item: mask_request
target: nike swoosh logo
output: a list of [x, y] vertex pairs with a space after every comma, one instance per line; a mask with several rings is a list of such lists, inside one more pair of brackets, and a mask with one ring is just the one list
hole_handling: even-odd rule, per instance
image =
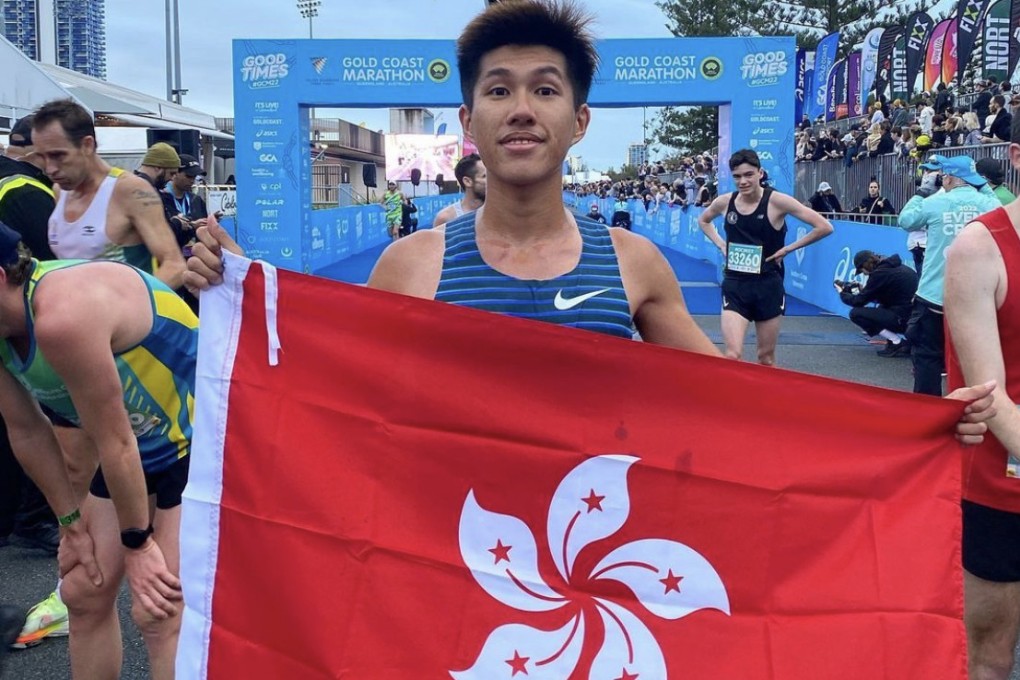
[[562, 311], [571, 309], [596, 296], [609, 291], [611, 289], [606, 288], [570, 298], [564, 298], [562, 294], [562, 290], [558, 291], [554, 300], [554, 305], [556, 309]]

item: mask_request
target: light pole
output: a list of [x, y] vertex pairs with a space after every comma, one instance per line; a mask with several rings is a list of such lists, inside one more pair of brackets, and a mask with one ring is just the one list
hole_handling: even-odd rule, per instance
[[[309, 39], [313, 39], [313, 20], [318, 14], [318, 9], [321, 4], [321, 0], [296, 0], [296, 6], [301, 16], [308, 19], [309, 27]], [[310, 108], [309, 112], [310, 122], [314, 129], [315, 112], [314, 108]]]
[[302, 17], [308, 19], [309, 23], [309, 39], [313, 38], [313, 21], [314, 17], [318, 16], [318, 9], [321, 4], [321, 0], [296, 0], [296, 5]]

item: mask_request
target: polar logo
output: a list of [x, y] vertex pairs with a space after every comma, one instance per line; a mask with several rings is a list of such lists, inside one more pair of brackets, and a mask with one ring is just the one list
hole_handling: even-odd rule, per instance
[[278, 157], [274, 154], [268, 153], [264, 153], [259, 155], [259, 161], [265, 163], [275, 163], [279, 162]]
[[289, 67], [286, 54], [281, 53], [264, 55], [254, 55], [246, 57], [242, 62], [241, 73], [242, 81], [248, 84], [251, 89], [262, 89], [276, 87], [280, 85], [281, 80], [289, 74]]
[[773, 85], [778, 83], [780, 77], [785, 76], [789, 67], [786, 53], [779, 50], [746, 54], [741, 63], [741, 75], [743, 79], [749, 86], [754, 87]]

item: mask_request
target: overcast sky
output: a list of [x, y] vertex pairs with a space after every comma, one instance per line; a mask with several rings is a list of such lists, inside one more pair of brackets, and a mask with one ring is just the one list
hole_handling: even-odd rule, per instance
[[[178, 0], [181, 17], [181, 53], [182, 87], [189, 90], [182, 103], [216, 116], [232, 116], [231, 41], [236, 38], [257, 39], [308, 38], [308, 20], [301, 17], [293, 0]], [[318, 17], [314, 19], [314, 38], [442, 38], [455, 39], [471, 17], [484, 7], [484, 0], [321, 0]], [[107, 80], [156, 96], [166, 97], [164, 1], [147, 0], [141, 12], [139, 0], [106, 0]], [[642, 140], [642, 110], [598, 109], [586, 138], [574, 150], [594, 171], [624, 164], [628, 145]], [[664, 16], [652, 0], [584, 0], [583, 5], [596, 16], [596, 36], [603, 38], [669, 37]], [[388, 112], [366, 109], [331, 113], [355, 123], [364, 123], [370, 128], [388, 130]], [[444, 111], [442, 120], [450, 123], [451, 132], [459, 129], [454, 111]]]

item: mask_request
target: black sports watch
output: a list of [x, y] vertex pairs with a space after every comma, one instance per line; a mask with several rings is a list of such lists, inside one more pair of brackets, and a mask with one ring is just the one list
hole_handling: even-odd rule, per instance
[[136, 550], [142, 547], [148, 538], [153, 532], [153, 527], [151, 524], [145, 529], [130, 528], [121, 532], [121, 542], [124, 547], [131, 550]]

